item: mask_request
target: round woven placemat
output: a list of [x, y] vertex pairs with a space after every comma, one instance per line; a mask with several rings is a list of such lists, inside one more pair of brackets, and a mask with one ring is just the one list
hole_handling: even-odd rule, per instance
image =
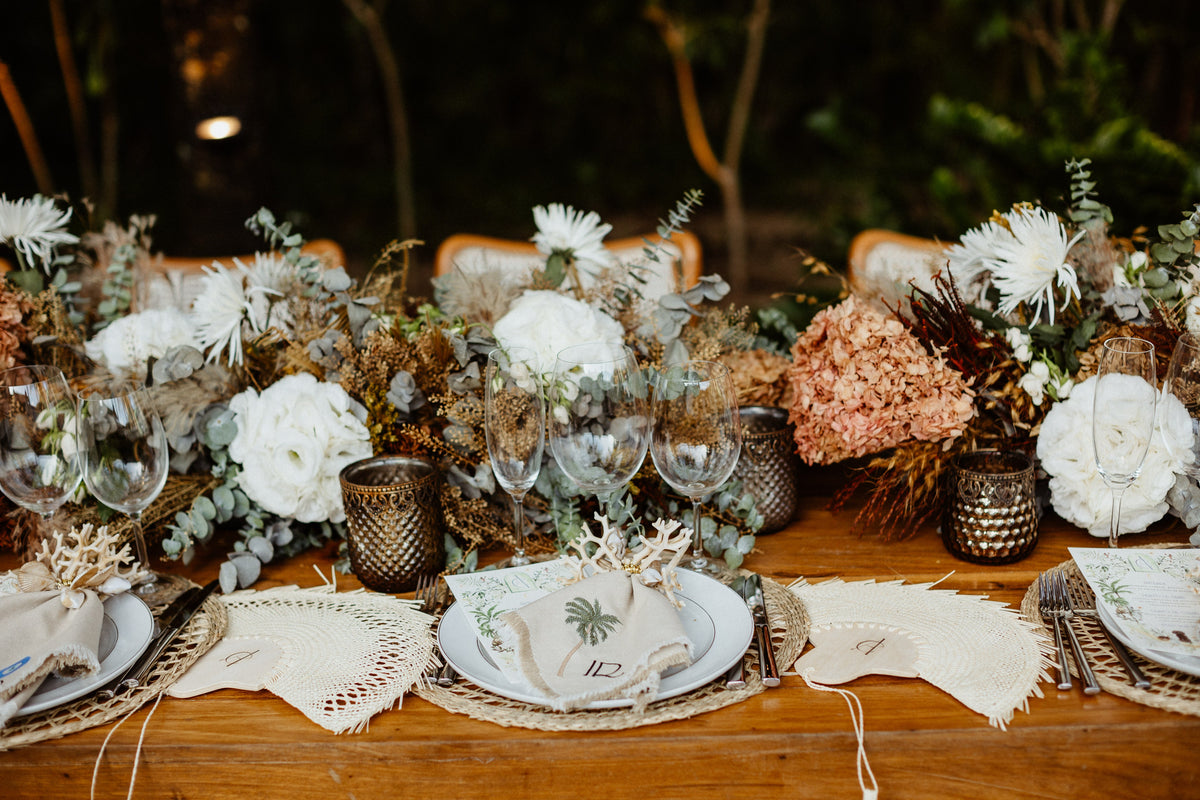
[[[525, 703], [498, 696], [462, 678], [450, 687], [441, 687], [427, 683], [418, 683], [413, 690], [415, 694], [449, 711], [505, 726], [557, 731], [578, 730], [621, 730], [686, 718], [741, 702], [765, 690], [760, 677], [756, 653], [752, 647], [744, 660], [746, 688], [734, 690], [726, 689], [723, 678], [718, 678], [699, 688], [675, 697], [651, 703], [643, 713], [635, 713], [629, 708], [559, 712], [544, 706]], [[771, 638], [781, 670], [787, 669], [795, 661], [808, 638], [809, 619], [802, 602], [782, 585], [764, 578], [762, 584], [771, 624]], [[722, 579], [727, 582], [736, 576], [731, 574]]]
[[[125, 716], [153, 700], [173, 683], [202, 655], [224, 636], [228, 621], [225, 607], [218, 597], [210, 596], [166, 650], [150, 674], [146, 683], [131, 691], [123, 692], [106, 701], [99, 700], [94, 693], [42, 712], [16, 717], [0, 732], [0, 751], [60, 737], [105, 724]], [[159, 575], [159, 582], [163, 589], [154, 595], [163, 600], [152, 607], [156, 615], [165, 609], [168, 600], [194, 584], [185, 578], [171, 575]]]
[[[1147, 706], [1200, 717], [1200, 679], [1146, 659], [1138, 654], [1131, 652], [1132, 657], [1151, 683], [1150, 688], [1140, 689], [1134, 686], [1108, 642], [1098, 619], [1075, 614], [1072, 625], [1100, 686], [1104, 691]], [[1021, 603], [1021, 612], [1026, 619], [1040, 626], [1047, 637], [1053, 637], [1053, 632], [1041, 617], [1036, 581], [1027, 591]], [[1070, 583], [1087, 583], [1073, 560], [1066, 560], [1057, 567]], [[1068, 654], [1068, 663], [1073, 675], [1078, 677], [1078, 668]], [[1176, 544], [1149, 545], [1152, 548], [1175, 548]]]

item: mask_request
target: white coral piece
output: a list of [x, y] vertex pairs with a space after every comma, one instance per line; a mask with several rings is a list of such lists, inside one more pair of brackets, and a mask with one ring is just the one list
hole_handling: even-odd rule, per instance
[[61, 590], [63, 604], [69, 608], [76, 608], [82, 604], [85, 590], [90, 589], [96, 592], [102, 599], [125, 591], [145, 577], [146, 571], [133, 557], [128, 543], [121, 545], [117, 535], [109, 531], [108, 526], [95, 526], [87, 522], [80, 528], [73, 527], [67, 532], [56, 530], [42, 542], [33, 562], [23, 565], [20, 578], [23, 590], [43, 590], [57, 588]]
[[[585, 523], [582, 535], [569, 545], [579, 552], [579, 556], [569, 556], [568, 561], [574, 569], [576, 582], [596, 573], [622, 570], [629, 573], [646, 586], [656, 588], [678, 609], [684, 604], [675, 596], [675, 591], [681, 588], [676, 570], [692, 542], [692, 530], [682, 526], [679, 521], [656, 520], [653, 524], [657, 534], [649, 540], [644, 534], [638, 534], [638, 546], [627, 548], [624, 538], [617, 529], [612, 528], [607, 518], [598, 513], [595, 518], [601, 524], [601, 533], [595, 536]], [[594, 551], [589, 555], [589, 545], [595, 545]]]

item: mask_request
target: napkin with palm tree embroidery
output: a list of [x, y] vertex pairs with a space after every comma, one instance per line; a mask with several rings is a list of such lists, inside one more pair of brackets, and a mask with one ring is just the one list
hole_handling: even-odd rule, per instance
[[600, 700], [631, 698], [637, 711], [655, 699], [662, 673], [670, 667], [690, 664], [692, 648], [676, 609], [664, 595], [622, 571], [600, 573], [547, 595], [500, 618], [507, 627], [521, 673], [531, 687], [544, 696], [551, 707], [561, 711], [575, 710]]

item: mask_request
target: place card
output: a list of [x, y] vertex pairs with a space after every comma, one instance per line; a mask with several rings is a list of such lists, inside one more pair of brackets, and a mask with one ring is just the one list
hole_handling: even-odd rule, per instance
[[509, 611], [518, 609], [571, 583], [575, 577], [575, 571], [567, 561], [561, 558], [553, 560], [496, 570], [488, 570], [465, 574], [454, 574], [445, 576], [448, 586], [460, 604], [468, 622], [475, 632], [484, 651], [508, 680], [524, 685], [525, 681], [517, 665], [515, 652], [503, 642], [497, 628], [500, 616]]
[[1133, 643], [1138, 650], [1153, 650], [1188, 656], [1200, 656], [1200, 549], [1146, 549], [1068, 548], [1076, 564], [1096, 595], [1097, 604]]

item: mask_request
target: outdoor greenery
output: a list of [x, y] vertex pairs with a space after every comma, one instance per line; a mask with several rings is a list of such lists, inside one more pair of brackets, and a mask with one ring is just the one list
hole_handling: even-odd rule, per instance
[[[1140, 223], [1174, 219], [1200, 197], [1200, 135], [1196, 99], [1200, 54], [1189, 40], [1187, 0], [1137, 4], [1109, 0], [901, 0], [871, 3], [774, 2], [740, 167], [750, 238], [751, 275], [772, 289], [794, 285], [804, 266], [798, 248], [840, 268], [851, 236], [871, 226], [948, 239], [1017, 200], [1038, 199], [1047, 187], [1065, 187], [1063, 163], [1088, 158], [1124, 236]], [[339, 0], [297, 5], [279, 0], [62, 1], [85, 94], [89, 151], [116, 216], [154, 212], [156, 247], [178, 253], [246, 252], [257, 244], [239, 222], [263, 205], [275, 209], [312, 238], [331, 236], [347, 249], [351, 270], [365, 270], [385, 243], [398, 236], [393, 153], [378, 64], [364, 26]], [[399, 66], [411, 153], [417, 235], [427, 243], [414, 256], [427, 273], [438, 241], [459, 229], [525, 238], [533, 205], [559, 201], [600, 213], [620, 235], [637, 232], [685, 189], [699, 186], [710, 200], [694, 220], [711, 272], [724, 267], [719, 193], [695, 162], [684, 132], [670, 58], [640, 0], [499, 3], [412, 1], [376, 7]], [[57, 191], [85, 194], [81, 154], [45, 3], [18, 3], [7, 9], [0, 54], [28, 110]], [[664, 0], [662, 6], [686, 25], [701, 111], [712, 132], [723, 131], [737, 90], [751, 0]], [[242, 136], [225, 142], [197, 142], [189, 135], [200, 103], [220, 100], [210, 92], [189, 105], [176, 57], [186, 30], [231, 11], [242, 14], [230, 100], [247, 122]], [[0, 192], [25, 197], [39, 189], [9, 113], [0, 117]]]

